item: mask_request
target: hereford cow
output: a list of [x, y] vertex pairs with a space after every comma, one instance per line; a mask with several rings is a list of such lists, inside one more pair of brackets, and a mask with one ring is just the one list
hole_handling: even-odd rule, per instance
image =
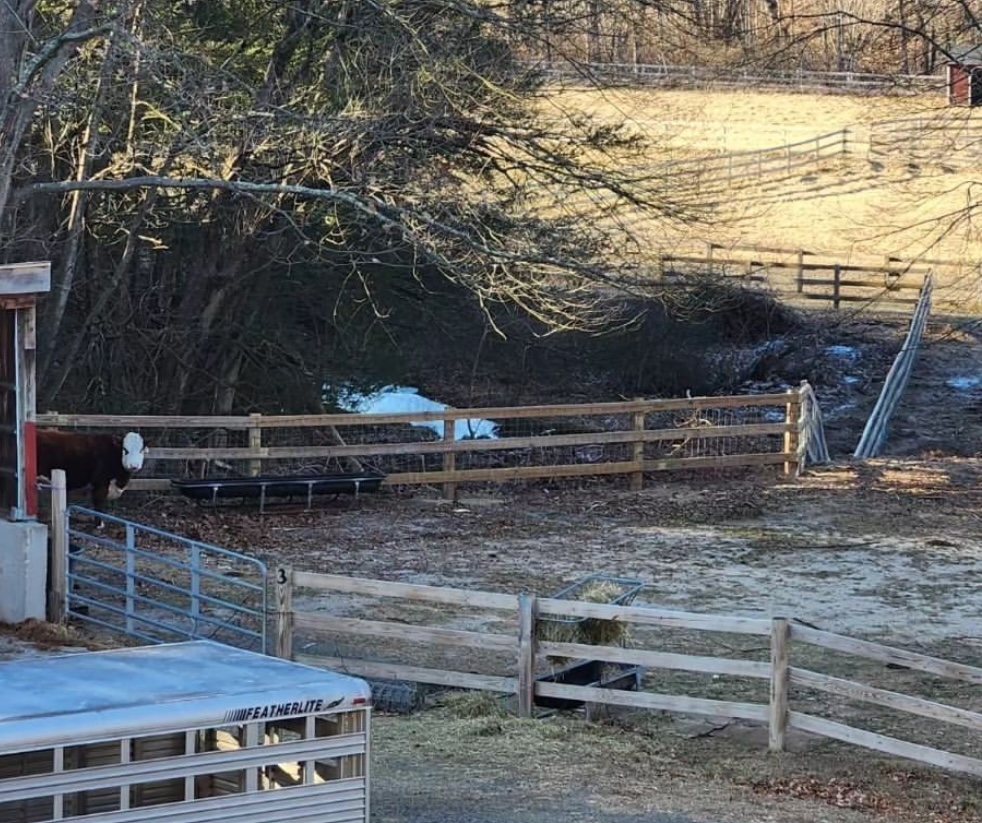
[[65, 470], [68, 491], [91, 486], [92, 507], [98, 511], [103, 511], [107, 500], [119, 498], [134, 472], [142, 468], [146, 450], [143, 439], [138, 433], [129, 432], [122, 438], [114, 435], [74, 433], [40, 429], [36, 433], [37, 451], [37, 474], [50, 478], [53, 469]]

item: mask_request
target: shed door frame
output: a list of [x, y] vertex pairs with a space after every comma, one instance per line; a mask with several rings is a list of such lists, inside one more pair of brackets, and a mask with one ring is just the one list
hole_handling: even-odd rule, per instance
[[0, 446], [0, 503], [10, 520], [34, 519], [37, 514], [37, 477], [35, 415], [36, 392], [35, 383], [36, 310], [32, 300], [0, 298], [0, 438], [3, 442]]
[[967, 77], [967, 95], [966, 104], [972, 107], [982, 105], [982, 66], [976, 65], [966, 69]]

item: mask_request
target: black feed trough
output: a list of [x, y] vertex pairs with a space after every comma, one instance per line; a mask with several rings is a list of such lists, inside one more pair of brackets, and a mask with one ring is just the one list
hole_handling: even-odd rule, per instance
[[[645, 671], [644, 667], [618, 663], [609, 663], [597, 660], [584, 660], [550, 674], [537, 677], [538, 682], [553, 683], [577, 686], [586, 686], [618, 690], [639, 691]], [[584, 705], [585, 701], [566, 698], [536, 695], [534, 699], [535, 704], [542, 708], [565, 710], [572, 710]]]
[[310, 509], [314, 496], [350, 494], [357, 496], [362, 493], [377, 492], [386, 474], [373, 472], [302, 475], [267, 476], [171, 480], [172, 485], [182, 494], [190, 499], [215, 505], [220, 500], [241, 499], [256, 499], [260, 500], [260, 512], [264, 511], [267, 500], [275, 498], [303, 498]]

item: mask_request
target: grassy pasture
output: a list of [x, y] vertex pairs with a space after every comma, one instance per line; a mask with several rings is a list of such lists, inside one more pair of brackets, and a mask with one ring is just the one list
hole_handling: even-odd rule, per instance
[[634, 225], [649, 246], [672, 247], [694, 243], [750, 244], [833, 253], [847, 263], [852, 255], [890, 255], [906, 257], [982, 258], [982, 237], [972, 219], [954, 219], [974, 200], [977, 181], [969, 162], [961, 162], [949, 152], [939, 152], [939, 157], [914, 162], [901, 151], [874, 157], [868, 152], [870, 124], [882, 120], [919, 119], [954, 135], [965, 122], [979, 123], [982, 112], [947, 107], [941, 93], [918, 97], [884, 97], [698, 90], [556, 88], [540, 102], [547, 117], [582, 111], [606, 122], [620, 122], [652, 139], [652, 147], [646, 156], [653, 168], [662, 163], [762, 149], [797, 142], [840, 129], [850, 129], [850, 153], [843, 158], [826, 158], [779, 180], [744, 180], [702, 199], [703, 219], [684, 225], [649, 224], [640, 219]]

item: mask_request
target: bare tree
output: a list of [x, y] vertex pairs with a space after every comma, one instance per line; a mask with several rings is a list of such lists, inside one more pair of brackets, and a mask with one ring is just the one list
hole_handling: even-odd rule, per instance
[[[549, 330], [599, 325], [610, 317], [603, 290], [624, 288], [619, 274], [632, 233], [617, 213], [627, 207], [666, 221], [687, 219], [693, 206], [672, 195], [672, 182], [643, 163], [644, 142], [583, 119], [542, 121], [535, 106], [541, 79], [516, 61], [516, 44], [542, 44], [547, 34], [534, 14], [523, 22], [488, 4], [406, 0], [400, 3], [305, 0], [285, 6], [267, 1], [173, 4], [164, 0], [132, 0], [116, 7], [77, 3], [70, 18], [40, 18], [28, 3], [9, 27], [8, 76], [18, 78], [4, 97], [0, 200], [8, 248], [42, 248], [55, 260], [56, 290], [44, 317], [42, 386], [49, 403], [66, 396], [76, 405], [134, 404], [160, 411], [233, 407], [247, 375], [299, 372], [316, 388], [319, 356], [306, 346], [305, 335], [346, 328], [349, 314], [383, 323], [410, 288], [426, 293], [439, 278], [470, 295], [492, 320], [494, 305], [515, 305]], [[291, 313], [308, 323], [304, 333], [269, 322]], [[317, 294], [318, 319], [296, 304], [297, 294]]]

